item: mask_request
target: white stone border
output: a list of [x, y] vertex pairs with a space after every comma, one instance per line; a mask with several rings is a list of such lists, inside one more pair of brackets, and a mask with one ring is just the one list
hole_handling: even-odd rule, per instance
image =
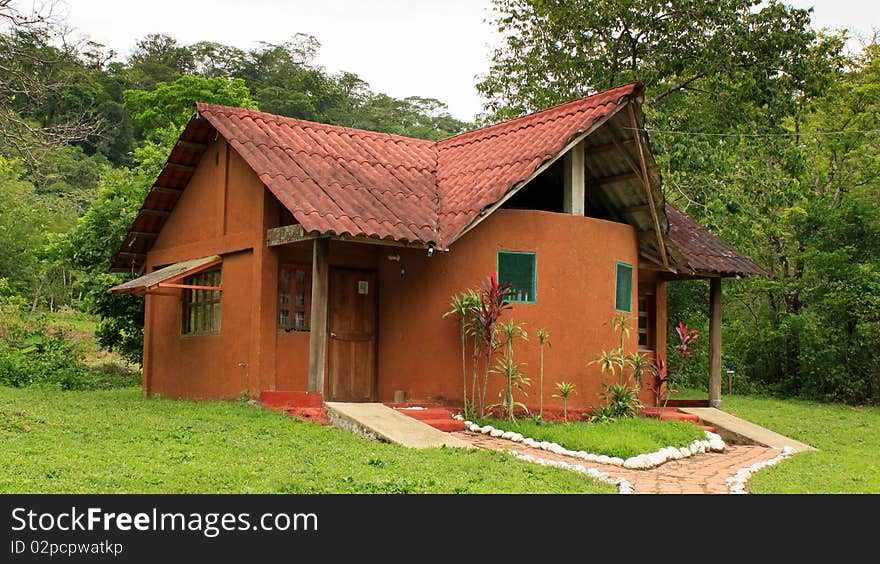
[[588, 475], [599, 481], [616, 486], [619, 494], [634, 494], [634, 488], [632, 484], [623, 478], [617, 478], [610, 476], [607, 472], [602, 472], [594, 468], [587, 468], [577, 464], [567, 463], [563, 461], [549, 460], [525, 454], [521, 454], [514, 450], [510, 450], [505, 452], [520, 460], [525, 462], [565, 469]]
[[490, 425], [480, 426], [470, 421], [464, 421], [466, 430], [475, 433], [479, 433], [523, 444], [529, 447], [543, 450], [560, 455], [569, 456], [590, 462], [641, 470], [657, 467], [671, 460], [678, 460], [708, 452], [723, 452], [726, 446], [720, 435], [706, 431], [706, 440], [695, 440], [689, 446], [678, 448], [673, 446], [662, 448], [656, 452], [638, 455], [625, 460], [621, 458], [595, 454], [584, 451], [571, 451], [556, 443], [536, 440], [518, 433], [497, 429]]
[[726, 480], [730, 494], [748, 494], [745, 487], [752, 474], [766, 467], [774, 465], [790, 457], [798, 451], [790, 446], [785, 446], [780, 454], [773, 458], [765, 461], [758, 462], [748, 467], [739, 470], [734, 476], [730, 477]]

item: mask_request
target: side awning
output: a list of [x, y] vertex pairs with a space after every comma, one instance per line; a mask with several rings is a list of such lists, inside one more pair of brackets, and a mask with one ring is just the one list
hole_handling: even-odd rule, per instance
[[199, 286], [180, 284], [179, 281], [188, 276], [208, 269], [221, 263], [223, 259], [218, 255], [210, 256], [176, 263], [109, 289], [109, 292], [117, 294], [145, 294], [157, 288], [194, 289], [201, 290], [223, 291], [221, 286]]

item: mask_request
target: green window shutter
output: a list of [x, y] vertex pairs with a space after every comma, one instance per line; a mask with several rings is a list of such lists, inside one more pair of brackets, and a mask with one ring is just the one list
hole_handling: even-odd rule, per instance
[[632, 278], [633, 266], [623, 263], [617, 263], [616, 280], [616, 311], [632, 312], [632, 293], [633, 283]]
[[536, 253], [530, 252], [499, 251], [497, 255], [497, 267], [499, 283], [511, 285], [511, 293], [508, 297], [508, 302], [531, 303], [536, 303], [537, 293], [536, 272]]

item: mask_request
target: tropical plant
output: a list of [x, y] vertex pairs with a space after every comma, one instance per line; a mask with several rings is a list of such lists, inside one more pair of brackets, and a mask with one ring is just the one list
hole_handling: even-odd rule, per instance
[[565, 382], [556, 382], [556, 388], [559, 392], [551, 397], [562, 399], [564, 421], [567, 422], [567, 403], [569, 396], [576, 393], [575, 386], [573, 383]]
[[531, 381], [524, 373], [522, 368], [526, 364], [516, 362], [514, 355], [514, 346], [516, 339], [528, 340], [528, 335], [521, 325], [517, 324], [513, 319], [500, 323], [501, 331], [504, 337], [504, 355], [499, 359], [493, 372], [500, 374], [505, 377], [505, 385], [500, 394], [501, 398], [501, 404], [490, 406], [490, 409], [500, 406], [512, 422], [515, 418], [515, 408], [519, 407], [526, 411], [529, 411], [523, 403], [515, 401], [514, 392], [519, 391], [525, 394], [525, 387], [530, 385]]
[[682, 375], [686, 364], [696, 354], [693, 346], [700, 335], [699, 330], [689, 328], [685, 323], [679, 322], [674, 330], [678, 340], [673, 350], [673, 352], [677, 360], [675, 369], [668, 365], [660, 355], [650, 367], [652, 378], [649, 388], [654, 392], [656, 405], [658, 408], [665, 407], [668, 401], [669, 394], [678, 392], [672, 388]]
[[492, 358], [497, 347], [496, 336], [497, 324], [504, 310], [511, 308], [506, 299], [510, 292], [510, 285], [499, 283], [497, 272], [489, 276], [483, 283], [479, 291], [479, 303], [476, 313], [476, 332], [479, 337], [485, 366], [482, 389], [479, 400], [479, 417], [485, 417], [486, 397], [488, 390], [488, 381]]
[[544, 377], [544, 361], [545, 345], [548, 347], [552, 347], [550, 340], [550, 334], [546, 329], [542, 328], [537, 330], [537, 336], [539, 341], [540, 355], [539, 380], [539, 414], [543, 414], [543, 403], [544, 389], [543, 385]]
[[474, 289], [468, 289], [460, 293], [454, 294], [450, 299], [450, 310], [443, 314], [443, 318], [455, 316], [459, 322], [463, 384], [463, 394], [462, 399], [465, 416], [469, 417], [473, 415], [473, 396], [468, 397], [467, 374], [467, 343], [468, 337], [474, 334], [475, 318], [476, 312], [479, 302], [479, 295]]
[[639, 388], [619, 383], [603, 384], [603, 390], [599, 395], [604, 401], [604, 406], [592, 408], [593, 414], [590, 420], [597, 421], [634, 417], [640, 408], [642, 408], [642, 404], [639, 398]]
[[612, 328], [619, 336], [619, 346], [609, 351], [604, 350], [588, 364], [598, 364], [603, 376], [601, 397], [607, 404], [601, 408], [594, 407], [593, 411], [602, 419], [633, 416], [641, 406], [639, 399], [639, 391], [642, 384], [644, 374], [650, 370], [650, 364], [646, 356], [637, 352], [625, 353], [625, 345], [630, 334], [629, 323], [629, 314], [619, 312], [612, 320]]

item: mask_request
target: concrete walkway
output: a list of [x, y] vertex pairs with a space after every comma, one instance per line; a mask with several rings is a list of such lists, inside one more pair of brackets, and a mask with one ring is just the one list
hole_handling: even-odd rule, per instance
[[444, 446], [458, 448], [474, 448], [473, 445], [452, 434], [440, 431], [424, 423], [379, 403], [325, 402], [328, 420], [333, 425], [368, 437], [413, 448], [431, 448]]
[[555, 460], [579, 465], [585, 468], [594, 468], [613, 477], [625, 479], [633, 485], [635, 494], [728, 494], [729, 490], [726, 480], [740, 470], [756, 463], [771, 459], [780, 454], [780, 450], [763, 446], [729, 445], [723, 453], [707, 453], [680, 460], [674, 460], [648, 470], [633, 470], [611, 465], [604, 465], [528, 447], [523, 444], [475, 433], [455, 433], [460, 439], [478, 447], [493, 450], [515, 451], [547, 460]]
[[727, 444], [756, 444], [781, 449], [787, 446], [794, 448], [797, 452], [816, 451], [814, 447], [769, 430], [760, 426], [715, 408], [707, 407], [698, 407], [694, 408], [680, 407], [679, 410], [685, 413], [698, 416], [703, 424], [715, 427], [718, 433]]

